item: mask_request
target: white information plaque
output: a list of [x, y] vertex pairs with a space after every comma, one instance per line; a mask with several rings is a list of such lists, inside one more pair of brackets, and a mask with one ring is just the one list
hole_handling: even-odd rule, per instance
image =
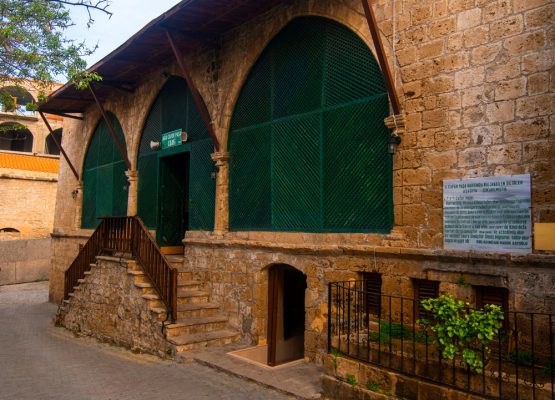
[[531, 186], [530, 175], [525, 175], [502, 176], [456, 180], [447, 180], [443, 181], [444, 205], [444, 247], [448, 249], [469, 250], [479, 250], [497, 252], [530, 253], [532, 248], [531, 227]]

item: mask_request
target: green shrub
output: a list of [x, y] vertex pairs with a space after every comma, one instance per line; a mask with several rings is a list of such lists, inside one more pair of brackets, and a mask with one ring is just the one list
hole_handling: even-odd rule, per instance
[[449, 295], [443, 295], [438, 298], [421, 300], [422, 307], [432, 315], [433, 321], [422, 320], [422, 322], [428, 325], [437, 338], [443, 357], [452, 361], [458, 354], [471, 370], [482, 373], [484, 365], [483, 358], [487, 359], [491, 353], [489, 344], [499, 332], [504, 316], [500, 307], [493, 305], [485, 305], [483, 309], [477, 310], [470, 309], [469, 304], [456, 299]]

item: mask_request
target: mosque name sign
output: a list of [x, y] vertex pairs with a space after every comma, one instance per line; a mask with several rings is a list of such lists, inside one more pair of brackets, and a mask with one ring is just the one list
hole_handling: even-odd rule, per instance
[[443, 181], [444, 233], [444, 248], [458, 250], [476, 250], [496, 252], [530, 253], [532, 247], [531, 228], [531, 184], [530, 175], [501, 176], [455, 180], [447, 180]]
[[182, 139], [182, 131], [180, 128], [179, 130], [175, 130], [167, 133], [162, 134], [162, 148], [165, 149], [181, 145], [183, 140]]

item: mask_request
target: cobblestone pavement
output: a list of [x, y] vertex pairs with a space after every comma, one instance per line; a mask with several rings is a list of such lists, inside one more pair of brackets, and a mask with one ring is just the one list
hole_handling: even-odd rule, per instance
[[47, 282], [0, 287], [0, 399], [21, 400], [31, 399], [82, 400], [199, 399], [266, 399], [292, 399], [287, 396], [214, 370], [195, 363], [177, 364], [150, 356], [138, 355], [88, 339], [75, 338], [62, 328], [55, 328], [51, 322], [57, 306], [47, 302]]

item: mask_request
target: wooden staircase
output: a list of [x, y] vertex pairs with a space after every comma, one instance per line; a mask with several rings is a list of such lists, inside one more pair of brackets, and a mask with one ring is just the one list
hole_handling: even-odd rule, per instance
[[[202, 283], [192, 279], [192, 273], [184, 270], [183, 264], [184, 256], [166, 256], [172, 267], [178, 269], [177, 307], [177, 320], [173, 323], [165, 323], [166, 338], [173, 346], [176, 353], [212, 346], [220, 346], [232, 343], [239, 339], [239, 333], [228, 328], [228, 318], [220, 313], [218, 304], [210, 303], [210, 293], [202, 289]], [[166, 321], [166, 308], [140, 267], [137, 265], [133, 268], [129, 268], [128, 273], [134, 276], [134, 285], [143, 290], [143, 298], [149, 301], [150, 311], [157, 314], [157, 320]]]

